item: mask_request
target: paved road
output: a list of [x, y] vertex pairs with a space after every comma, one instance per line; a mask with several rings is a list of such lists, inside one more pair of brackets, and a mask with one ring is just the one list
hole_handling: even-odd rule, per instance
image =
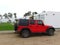
[[54, 36], [41, 35], [36, 36], [38, 35], [32, 36], [29, 38], [22, 38], [17, 34], [14, 33], [14, 31], [0, 31], [0, 45], [60, 45], [60, 30], [58, 30], [56, 31]]

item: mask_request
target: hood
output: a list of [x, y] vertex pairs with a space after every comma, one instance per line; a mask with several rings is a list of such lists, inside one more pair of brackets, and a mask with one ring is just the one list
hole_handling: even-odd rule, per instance
[[44, 25], [47, 27], [52, 27], [54, 26], [48, 25]]

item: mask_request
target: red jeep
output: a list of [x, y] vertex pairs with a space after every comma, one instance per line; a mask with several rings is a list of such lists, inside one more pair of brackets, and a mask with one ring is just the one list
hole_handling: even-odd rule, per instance
[[18, 23], [16, 24], [15, 25], [15, 31], [19, 33], [21, 36], [25, 38], [30, 36], [32, 32], [33, 33], [45, 33], [49, 35], [50, 36], [54, 35], [54, 31], [55, 31], [54, 27], [46, 25], [45, 26], [42, 20], [34, 20], [24, 19], [20, 19]]

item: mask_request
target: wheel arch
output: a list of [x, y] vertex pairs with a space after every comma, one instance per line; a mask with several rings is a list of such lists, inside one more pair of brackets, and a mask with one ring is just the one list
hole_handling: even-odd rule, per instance
[[31, 30], [28, 28], [25, 28], [21, 29], [20, 33], [24, 30], [28, 30], [31, 34]]
[[46, 32], [48, 32], [49, 29], [53, 29], [55, 32], [55, 28], [51, 27], [49, 27]]

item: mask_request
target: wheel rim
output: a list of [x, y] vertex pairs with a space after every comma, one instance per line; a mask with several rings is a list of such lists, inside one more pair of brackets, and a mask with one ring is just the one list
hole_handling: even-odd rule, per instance
[[28, 37], [29, 35], [29, 31], [25, 30], [23, 31], [22, 32], [22, 36], [24, 37]]
[[54, 33], [55, 32], [51, 29], [50, 28], [49, 32], [52, 36]]

